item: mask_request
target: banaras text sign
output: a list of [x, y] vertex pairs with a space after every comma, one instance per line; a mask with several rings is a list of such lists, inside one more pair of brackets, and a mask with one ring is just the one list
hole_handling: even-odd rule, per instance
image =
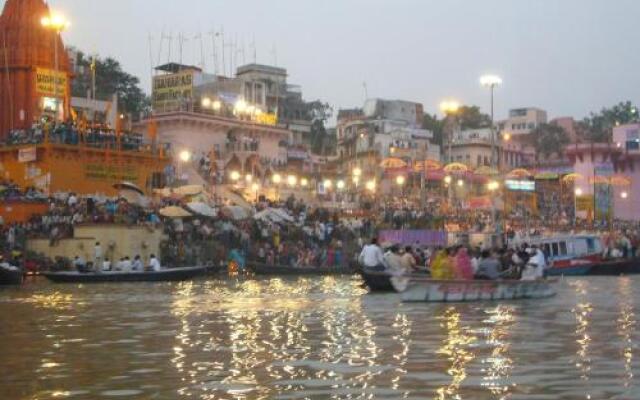
[[63, 72], [56, 72], [50, 69], [38, 68], [36, 70], [36, 91], [39, 95], [62, 98], [66, 96], [67, 80], [67, 75]]
[[155, 76], [153, 79], [153, 108], [164, 108], [171, 105], [176, 105], [180, 102], [187, 99], [191, 99], [193, 94], [193, 71], [186, 71], [173, 74]]

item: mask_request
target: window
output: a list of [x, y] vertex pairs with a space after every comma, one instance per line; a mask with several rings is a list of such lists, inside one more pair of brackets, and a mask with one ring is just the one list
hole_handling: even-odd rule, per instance
[[552, 256], [556, 257], [557, 256], [559, 255], [559, 248], [558, 243], [554, 242], [551, 247], [552, 249]]
[[529, 129], [535, 129], [536, 124], [534, 123], [529, 123], [528, 126]]
[[594, 238], [587, 238], [586, 240], [587, 244], [587, 248], [589, 253], [593, 253], [595, 250], [595, 242]]
[[482, 163], [482, 157], [481, 155], [477, 155], [477, 166], [480, 167]]
[[550, 252], [550, 247], [549, 243], [545, 243], [543, 246], [543, 251], [547, 257], [547, 258], [550, 257], [551, 253]]
[[568, 254], [567, 250], [567, 246], [566, 242], [563, 241], [559, 243], [560, 247], [560, 255], [566, 256]]

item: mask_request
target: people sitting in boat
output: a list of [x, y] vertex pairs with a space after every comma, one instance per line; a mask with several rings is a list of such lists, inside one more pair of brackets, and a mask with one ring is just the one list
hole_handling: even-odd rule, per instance
[[364, 246], [358, 258], [360, 265], [364, 268], [381, 271], [385, 269], [385, 260], [382, 251], [378, 245], [377, 238], [372, 238], [370, 244]]
[[493, 255], [489, 250], [483, 250], [481, 254], [480, 260], [478, 264], [478, 269], [475, 274], [475, 279], [486, 280], [494, 280], [499, 279], [500, 275], [500, 263]]
[[149, 265], [149, 269], [156, 272], [161, 270], [161, 266], [160, 261], [156, 258], [154, 254], [151, 254], [150, 256]]
[[543, 252], [536, 246], [532, 246], [534, 247], [529, 248], [528, 252], [530, 256], [524, 269], [522, 273], [521, 280], [535, 280], [543, 278], [546, 265], [545, 258]]
[[131, 272], [132, 270], [132, 263], [129, 257], [127, 256], [125, 256], [122, 262], [122, 263], [121, 267], [123, 272]]
[[431, 278], [436, 279], [443, 280], [454, 279], [455, 275], [453, 269], [452, 263], [449, 259], [449, 254], [447, 249], [443, 249], [438, 252], [433, 259], [430, 266], [431, 274]]
[[403, 253], [401, 257], [402, 267], [404, 272], [407, 273], [413, 272], [416, 268], [417, 262], [412, 250], [411, 246], [406, 246]]
[[116, 263], [114, 269], [116, 271], [123, 271], [124, 256], [118, 261]]
[[102, 270], [105, 271], [111, 271], [112, 266], [109, 258], [105, 258], [102, 264]]
[[141, 259], [140, 255], [136, 255], [134, 258], [132, 265], [132, 270], [138, 272], [143, 271], [144, 269], [143, 263]]
[[473, 269], [471, 264], [471, 260], [465, 247], [461, 247], [456, 251], [454, 269], [455, 278], [461, 280], [472, 280], [474, 276]]
[[401, 274], [405, 272], [403, 265], [402, 258], [399, 253], [399, 247], [396, 245], [394, 245], [389, 248], [388, 252], [384, 256], [384, 260], [388, 271], [395, 274]]
[[81, 256], [75, 256], [73, 261], [73, 265], [75, 269], [79, 272], [84, 273], [88, 272], [86, 262]]

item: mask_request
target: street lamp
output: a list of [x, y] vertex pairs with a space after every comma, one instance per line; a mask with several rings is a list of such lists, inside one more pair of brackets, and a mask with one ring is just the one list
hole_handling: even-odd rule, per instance
[[207, 97], [205, 97], [201, 100], [201, 104], [203, 108], [209, 108], [211, 105], [211, 99]]
[[248, 183], [251, 183], [253, 179], [253, 176], [251, 174], [247, 174], [245, 177], [245, 181]]
[[452, 184], [451, 183], [452, 181], [452, 177], [450, 176], [445, 176], [444, 181], [446, 185]]
[[187, 150], [184, 150], [180, 152], [179, 157], [182, 162], [186, 163], [190, 161], [191, 157], [191, 153]]
[[230, 173], [230, 177], [232, 181], [237, 182], [240, 178], [240, 173], [237, 171], [233, 171]]
[[287, 180], [287, 182], [290, 187], [294, 187], [297, 183], [297, 177], [294, 175], [288, 175]]
[[490, 192], [496, 191], [500, 186], [499, 182], [495, 181], [492, 181], [488, 183], [487, 187]]
[[495, 134], [494, 111], [494, 88], [502, 84], [502, 80], [499, 76], [495, 75], [485, 75], [480, 78], [480, 84], [484, 87], [490, 88], [491, 102], [491, 152], [492, 156], [491, 165], [494, 168], [496, 168], [497, 159], [496, 155], [495, 146]]
[[342, 190], [344, 189], [346, 185], [344, 181], [345, 180], [339, 180], [336, 185], [337, 187], [337, 189]]
[[328, 190], [329, 189], [332, 187], [332, 181], [328, 179], [327, 179], [325, 180], [324, 180], [323, 184], [324, 188]]
[[[446, 100], [440, 103], [440, 109], [447, 117], [454, 116], [458, 112], [460, 107], [460, 103], [454, 100]], [[454, 125], [449, 131], [448, 140], [448, 162], [452, 162], [452, 150], [453, 132], [455, 128], [455, 120]]]
[[[45, 29], [49, 29], [55, 32], [54, 41], [54, 63], [55, 67], [54, 74], [54, 97], [58, 99], [58, 79], [59, 69], [58, 48], [58, 44], [57, 40], [63, 30], [69, 29], [70, 23], [63, 15], [51, 13], [50, 14], [41, 18], [41, 24]], [[57, 122], [59, 110], [57, 102], [56, 105], [55, 122]], [[63, 103], [64, 101], [64, 94], [63, 96]]]
[[399, 186], [403, 186], [405, 184], [406, 180], [404, 176], [398, 176], [396, 179], [396, 184]]
[[361, 176], [362, 172], [362, 171], [359, 167], [355, 167], [357, 168], [354, 168], [353, 172], [353, 176], [357, 177]]
[[628, 193], [626, 191], [622, 191], [624, 192], [621, 192], [620, 197], [623, 199], [627, 199], [628, 197]]
[[217, 101], [213, 101], [212, 105], [212, 109], [217, 112], [218, 111], [221, 109], [221, 105], [222, 106], [220, 101], [216, 100]]
[[464, 185], [464, 181], [461, 179], [460, 178], [457, 182], [457, 186], [459, 187], [463, 187]]
[[374, 180], [368, 180], [366, 184], [366, 189], [373, 193], [376, 189], [376, 181]]
[[281, 175], [277, 174], [274, 174], [272, 178], [273, 183], [277, 185], [280, 184], [282, 179]]
[[580, 196], [584, 193], [583, 192], [581, 188], [576, 188], [575, 190], [575, 194], [576, 196]]

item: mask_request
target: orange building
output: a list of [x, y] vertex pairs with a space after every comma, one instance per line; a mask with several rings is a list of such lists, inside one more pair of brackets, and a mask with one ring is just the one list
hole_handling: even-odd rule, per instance
[[42, 18], [50, 14], [49, 6], [42, 0], [7, 0], [0, 18], [0, 140], [7, 135], [9, 130], [29, 127], [35, 120], [47, 115], [52, 117], [57, 114], [59, 120], [66, 118], [69, 110], [70, 72], [69, 61], [62, 41], [58, 31], [42, 25]]
[[163, 180], [163, 170], [170, 160], [151, 152], [135, 151], [117, 151], [78, 145], [69, 145], [48, 143], [43, 144], [0, 147], [0, 178], [10, 180], [22, 187], [34, 187], [48, 194], [59, 192], [74, 192], [80, 194], [100, 194], [112, 196], [117, 194], [117, 190], [113, 188], [113, 184], [125, 181], [133, 182], [148, 193], [154, 187], [161, 187]]

